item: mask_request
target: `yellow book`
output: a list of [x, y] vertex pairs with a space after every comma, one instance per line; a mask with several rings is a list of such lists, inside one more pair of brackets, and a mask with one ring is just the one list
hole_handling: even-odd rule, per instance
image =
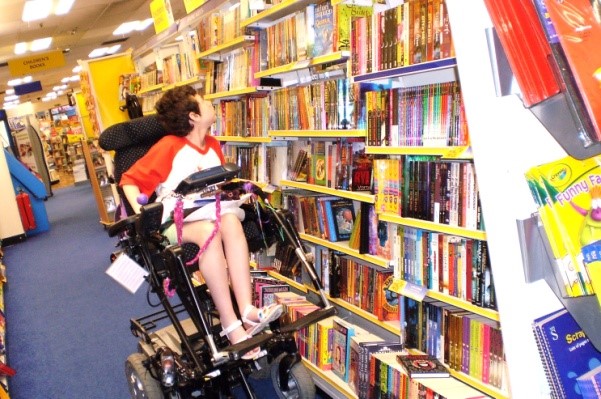
[[331, 330], [333, 326], [333, 321], [335, 316], [331, 316], [331, 317], [321, 320], [316, 323], [317, 329], [317, 366], [322, 370], [331, 370], [332, 366], [331, 336]]
[[539, 215], [557, 263], [563, 274], [566, 296], [578, 296], [601, 292], [601, 265], [598, 261], [601, 256], [601, 155], [582, 160], [578, 160], [567, 156], [556, 161], [537, 166], [528, 171], [526, 176], [534, 197], [539, 205]]

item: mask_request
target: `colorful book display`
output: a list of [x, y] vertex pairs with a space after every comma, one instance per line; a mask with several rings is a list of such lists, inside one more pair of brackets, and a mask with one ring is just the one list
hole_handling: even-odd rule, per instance
[[582, 397], [576, 378], [601, 364], [601, 353], [597, 351], [578, 324], [566, 309], [562, 309], [536, 319], [533, 324], [536, 339], [553, 397], [570, 399]]
[[561, 276], [562, 281], [558, 281], [565, 297], [588, 295], [595, 293], [600, 299], [601, 289], [601, 230], [597, 227], [601, 218], [601, 208], [598, 203], [601, 198], [601, 155], [584, 160], [577, 160], [568, 156], [556, 161], [534, 167], [525, 174], [534, 198], [538, 205], [539, 215], [545, 230], [551, 249], [556, 260], [557, 274]]

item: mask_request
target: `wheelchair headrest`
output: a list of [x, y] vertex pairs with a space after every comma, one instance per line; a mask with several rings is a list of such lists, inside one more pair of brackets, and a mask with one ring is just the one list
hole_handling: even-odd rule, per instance
[[114, 124], [103, 131], [99, 138], [99, 144], [102, 149], [107, 150], [113, 150], [117, 151], [134, 146], [150, 146], [164, 136], [167, 132], [159, 122], [156, 115], [150, 115]]
[[114, 178], [117, 183], [119, 182], [122, 174], [126, 171], [140, 158], [161, 138], [168, 133], [159, 122], [156, 115], [150, 115], [118, 123], [109, 127], [102, 132], [99, 138], [99, 144], [102, 149], [110, 151], [115, 151], [114, 158]]

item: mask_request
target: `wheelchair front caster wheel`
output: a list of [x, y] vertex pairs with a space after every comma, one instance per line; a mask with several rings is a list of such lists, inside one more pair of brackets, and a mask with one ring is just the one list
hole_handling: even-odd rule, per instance
[[125, 363], [125, 373], [131, 398], [134, 399], [162, 399], [165, 397], [163, 393], [159, 382], [152, 376], [150, 372], [144, 364], [147, 363], [148, 357], [141, 353], [134, 353], [129, 355]]
[[279, 399], [315, 399], [316, 391], [315, 385], [309, 372], [302, 362], [295, 362], [288, 371], [288, 381], [287, 386], [282, 389], [280, 386], [280, 365], [285, 357], [289, 355], [286, 353], [282, 353], [271, 363], [271, 377], [274, 388], [277, 394]]

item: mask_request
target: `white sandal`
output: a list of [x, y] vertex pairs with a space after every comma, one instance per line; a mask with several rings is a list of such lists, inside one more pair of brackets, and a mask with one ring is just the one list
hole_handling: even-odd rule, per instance
[[251, 305], [247, 305], [244, 311], [242, 317], [242, 321], [247, 325], [251, 327], [245, 331], [252, 337], [253, 336], [265, 329], [271, 322], [276, 320], [280, 317], [283, 312], [283, 306], [280, 304], [271, 304], [258, 309], [258, 313], [259, 321], [257, 322], [248, 319], [248, 316], [255, 307]]
[[[247, 333], [240, 341], [233, 342], [229, 335], [237, 329], [243, 326], [241, 320], [237, 320], [225, 329], [224, 327], [220, 333], [220, 337], [226, 336], [232, 345], [239, 343], [252, 337], [253, 336]], [[259, 346], [241, 356], [242, 359], [247, 360], [252, 360], [256, 358], [259, 354], [261, 350]]]

